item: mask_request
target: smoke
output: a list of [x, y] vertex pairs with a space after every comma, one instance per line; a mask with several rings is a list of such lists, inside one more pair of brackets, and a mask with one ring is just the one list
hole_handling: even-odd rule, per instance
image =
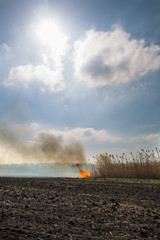
[[83, 148], [79, 141], [72, 139], [68, 139], [67, 144], [64, 140], [62, 136], [54, 136], [51, 132], [43, 131], [36, 133], [30, 140], [30, 136], [33, 135], [33, 129], [28, 126], [10, 126], [4, 123], [0, 122], [0, 163], [16, 163], [61, 163], [74, 164], [78, 163], [85, 164], [86, 160]]

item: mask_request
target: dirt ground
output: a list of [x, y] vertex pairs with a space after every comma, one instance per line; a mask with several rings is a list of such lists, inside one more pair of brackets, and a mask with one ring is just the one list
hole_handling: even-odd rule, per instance
[[137, 239], [160, 239], [160, 184], [151, 184], [148, 182], [134, 183], [134, 182], [103, 180], [64, 178], [0, 178], [0, 239], [19, 240], [39, 240], [43, 239], [50, 240], [56, 239], [73, 240], [92, 240], [97, 239], [101, 240], [112, 239], [122, 240]]

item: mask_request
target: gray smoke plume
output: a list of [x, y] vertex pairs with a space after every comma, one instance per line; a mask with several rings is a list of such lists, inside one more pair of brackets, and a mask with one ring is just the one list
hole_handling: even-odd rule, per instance
[[[3, 148], [3, 152], [6, 151], [12, 152], [14, 156], [21, 158], [21, 163], [32, 163], [30, 162], [39, 163], [67, 163], [74, 164], [78, 163], [85, 164], [86, 160], [83, 149], [82, 145], [77, 141], [72, 139], [66, 144], [64, 141], [63, 137], [57, 137], [50, 133], [45, 131], [38, 133], [36, 138], [31, 141], [26, 140], [28, 135], [31, 134], [31, 130], [21, 127], [20, 130], [10, 126], [1, 122], [0, 123], [0, 149]], [[2, 162], [3, 155], [1, 154], [0, 162]], [[10, 158], [14, 158], [11, 153]], [[4, 164], [4, 159], [3, 162]]]

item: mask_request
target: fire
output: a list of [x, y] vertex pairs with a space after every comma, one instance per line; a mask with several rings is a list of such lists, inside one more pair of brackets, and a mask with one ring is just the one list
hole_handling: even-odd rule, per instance
[[87, 178], [91, 177], [91, 176], [90, 172], [82, 170], [79, 165], [80, 164], [76, 164], [81, 174], [81, 178]]
[[85, 171], [81, 170], [80, 173], [81, 171], [81, 178], [87, 178], [91, 176], [90, 172]]

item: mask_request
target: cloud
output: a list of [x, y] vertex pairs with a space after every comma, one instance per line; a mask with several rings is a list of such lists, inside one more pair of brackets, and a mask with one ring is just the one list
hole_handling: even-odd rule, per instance
[[[45, 44], [39, 40], [37, 40], [37, 51], [33, 51], [33, 49], [31, 46], [31, 56], [34, 57], [35, 55], [39, 57], [38, 62], [39, 64], [33, 64], [32, 59], [28, 64], [24, 65], [19, 65], [11, 67], [7, 77], [3, 82], [4, 85], [8, 87], [12, 86], [13, 87], [30, 87], [32, 83], [36, 83], [41, 90], [43, 91], [47, 90], [53, 92], [62, 91], [65, 87], [64, 77], [63, 75], [64, 67], [63, 60], [68, 50], [68, 43], [69, 37], [63, 34], [59, 40], [56, 36], [52, 34], [50, 39], [50, 35], [46, 36], [43, 36], [45, 40], [48, 40]], [[9, 51], [9, 47], [5, 44], [1, 45], [5, 51]], [[21, 52], [22, 56], [25, 53]], [[48, 33], [49, 35], [49, 30]]]
[[155, 147], [159, 147], [160, 134], [152, 134], [145, 135], [133, 136], [129, 138], [125, 136], [114, 136], [108, 132], [104, 129], [97, 130], [93, 128], [79, 128], [56, 130], [58, 129], [46, 129], [42, 126], [38, 124], [34, 123], [28, 124], [30, 125], [18, 124], [8, 125], [4, 123], [0, 122], [0, 163], [61, 163], [85, 163], [86, 161], [85, 155], [87, 158], [91, 158], [95, 155], [101, 154], [106, 152], [110, 154], [122, 154], [124, 151], [127, 155], [131, 151], [135, 152], [142, 148], [146, 149], [150, 149]]
[[1, 66], [1, 72], [5, 66], [6, 67], [7, 64], [8, 66], [8, 61], [9, 61], [13, 58], [14, 54], [13, 55], [13, 50], [10, 46], [5, 43], [1, 43], [3, 44], [0, 44], [0, 64], [4, 64], [5, 65]]
[[12, 47], [10, 47], [5, 43], [1, 44], [0, 46], [3, 50], [4, 52], [8, 54], [9, 53], [10, 53], [12, 49], [10, 48]]
[[[60, 137], [64, 136], [63, 137], [65, 141], [68, 141], [68, 139], [77, 139], [82, 142], [85, 143], [92, 141], [99, 142], [106, 142], [110, 143], [117, 142], [121, 140], [119, 137], [114, 137], [110, 135], [107, 131], [103, 129], [101, 130], [96, 130], [92, 128], [76, 128], [72, 129], [58, 130], [55, 129], [49, 130], [50, 134]], [[46, 131], [42, 131], [43, 134], [44, 133], [48, 131]], [[41, 132], [39, 132], [38, 135], [41, 134]]]
[[109, 85], [116, 85], [128, 83], [138, 80], [143, 76], [149, 72], [154, 71], [160, 69], [160, 46], [152, 44], [150, 46], [146, 46], [144, 39], [138, 40], [131, 38], [131, 34], [126, 32], [119, 26], [115, 26], [113, 31], [107, 32], [100, 32], [93, 29], [86, 32], [84, 37], [80, 39], [75, 42], [74, 56], [75, 76], [79, 79], [84, 81], [91, 87], [99, 87]]
[[107, 146], [111, 147], [112, 146], [133, 147], [137, 148], [136, 147], [141, 144], [150, 144], [150, 145], [158, 143], [160, 138], [160, 134], [159, 133], [155, 134], [151, 133], [146, 135], [145, 134], [143, 135], [133, 136], [129, 138], [125, 136], [115, 136], [109, 133], [104, 129], [97, 130], [93, 128], [78, 128], [58, 130], [56, 129], [43, 130], [41, 126], [36, 124], [32, 124], [32, 126], [36, 126], [37, 132], [36, 130], [35, 139], [39, 139], [39, 136], [44, 135], [49, 135], [57, 137], [57, 138], [62, 137], [64, 141], [66, 143], [70, 140], [79, 140], [83, 145], [88, 144], [95, 145], [93, 144], [98, 144], [99, 146], [105, 144], [106, 148]]
[[48, 131], [43, 129], [41, 130], [39, 129], [35, 135], [35, 140], [40, 138], [38, 137], [40, 136], [49, 135], [58, 138], [62, 138], [65, 144], [71, 143], [69, 142], [72, 141], [77, 141], [77, 140], [81, 143], [84, 148], [86, 157], [92, 159], [93, 156], [106, 152], [110, 154], [116, 154], [121, 155], [124, 151], [127, 155], [128, 154], [132, 151], [133, 153], [142, 148], [146, 149], [150, 149], [155, 147], [159, 148], [160, 134], [141, 134], [137, 136], [128, 137], [126, 136], [116, 136], [110, 133], [109, 133], [104, 129], [97, 130], [93, 128], [74, 128], [72, 129], [64, 129], [60, 130], [54, 129], [49, 129]]
[[123, 140], [123, 139], [119, 137], [113, 136], [110, 134], [104, 129], [98, 130], [93, 129], [95, 128], [75, 128], [71, 129], [65, 129], [61, 130], [53, 129], [47, 130], [49, 131], [44, 130], [37, 132], [37, 136], [39, 139], [39, 135], [44, 134], [50, 134], [57, 137], [62, 137], [65, 143], [68, 143], [71, 139], [73, 142], [78, 140], [83, 146], [85, 151], [86, 156], [90, 158], [92, 156], [106, 151], [114, 146], [118, 146]]
[[5, 79], [4, 84], [7, 86], [22, 86], [27, 87], [32, 83], [40, 83], [41, 85], [41, 90], [43, 86], [44, 87], [46, 87], [52, 92], [64, 90], [65, 84], [63, 80], [63, 76], [62, 71], [63, 73], [63, 69], [62, 67], [58, 67], [60, 68], [56, 70], [52, 70], [49, 66], [43, 64], [35, 66], [34, 66], [30, 64], [28, 65], [22, 65], [15, 67], [13, 67], [11, 68], [7, 79]]

